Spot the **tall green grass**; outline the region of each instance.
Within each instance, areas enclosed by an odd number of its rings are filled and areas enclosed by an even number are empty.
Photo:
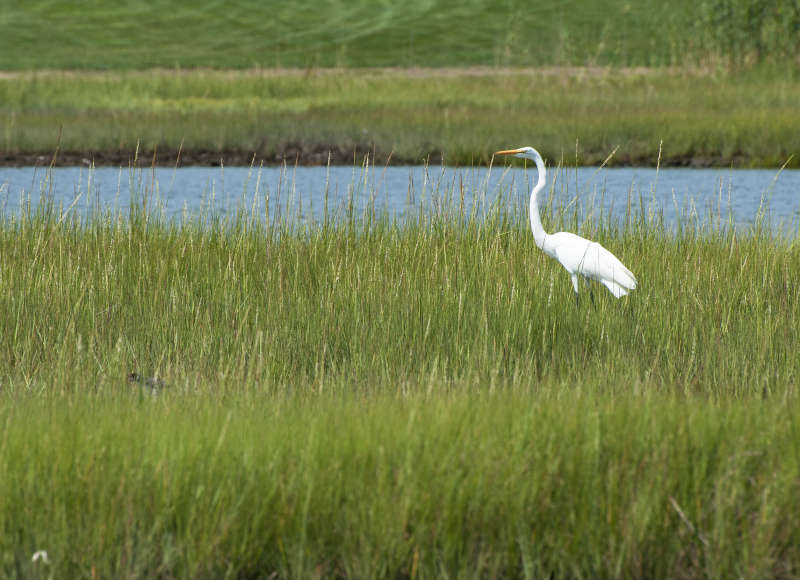
[[[659,577],[796,576],[800,562],[796,519],[798,330],[800,248],[795,237],[775,236],[760,222],[747,232],[685,216],[676,232],[633,202],[623,223],[598,217],[574,224],[576,213],[550,206],[545,215],[547,229],[574,229],[601,242],[633,269],[641,285],[619,302],[600,287],[576,309],[568,276],[535,247],[519,205],[499,203],[482,216],[456,189],[439,191],[438,209],[402,218],[332,209],[320,224],[243,212],[229,218],[193,217],[173,223],[142,207],[149,191],[134,188],[130,211],[74,214],[45,199],[3,219],[0,234],[0,564],[3,576],[360,577],[518,576]],[[166,381],[156,397],[147,385],[127,381],[131,371]],[[30,561],[35,550],[47,550],[50,564]]]
[[[71,214],[62,219],[56,206],[36,205],[21,215],[6,217],[0,236],[2,295],[1,333],[7,338],[0,356],[10,387],[81,390],[87,383],[112,385],[134,368],[162,374],[188,388],[205,384],[260,385],[279,390],[289,385],[346,384],[394,389],[399,384],[426,385],[432,376],[459,382],[562,384],[613,392],[639,388],[724,397],[787,392],[798,377],[798,286],[793,276],[800,266],[797,242],[774,236],[765,226],[746,235],[724,226],[684,223],[675,236],[651,214],[631,209],[626,224],[607,223],[597,218],[580,226],[571,214],[554,214],[546,228],[576,230],[604,244],[634,271],[642,286],[619,302],[602,293],[595,307],[575,309],[568,276],[535,246],[523,213],[498,208],[481,220],[461,204],[458,183],[430,194],[449,201],[435,212],[405,219],[347,213],[317,227],[285,217],[268,223],[244,213],[231,220],[166,221],[149,212],[104,214],[89,218]]]
[[[577,395],[567,386],[544,396],[525,389],[466,393],[435,382],[431,395],[320,397],[308,400],[256,397],[245,403],[186,393],[150,401],[131,396],[30,397],[5,401],[0,410],[0,493],[0,569],[5,577],[276,577],[280,578],[585,577],[793,577],[798,573],[800,534],[795,515],[798,461],[797,403],[775,398],[714,404],[647,393],[638,396]],[[50,565],[30,562],[34,550],[48,550]]]
[[[800,25],[800,7],[792,0],[708,0],[671,2],[610,0],[536,5],[518,0],[497,3],[484,0],[423,2],[415,0],[403,4],[329,1],[284,3],[241,0],[233,4],[155,0],[127,2],[124,6],[104,0],[94,2],[91,7],[35,0],[24,4],[4,6],[0,27],[5,43],[0,55],[0,69],[76,68],[129,70],[156,67],[216,67],[221,68],[339,66],[530,66],[534,65],[679,66],[706,63],[737,67],[765,63],[795,66],[800,52],[797,30]]]

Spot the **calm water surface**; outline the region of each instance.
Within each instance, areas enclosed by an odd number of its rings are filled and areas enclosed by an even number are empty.
[[[480,214],[496,203],[526,212],[528,194],[536,178],[536,169],[510,168],[454,168],[410,166],[402,167],[379,167],[215,168],[203,167],[142,169],[116,168],[0,168],[0,214],[17,214],[25,203],[36,206],[44,192],[65,210],[87,214],[98,209],[126,212],[131,203],[146,203],[169,219],[232,215],[243,209],[265,219],[269,203],[269,217],[309,222],[322,220],[327,197],[328,215],[343,216],[351,209],[357,214],[371,208],[399,218],[422,211],[439,211],[453,202],[457,208],[462,198],[466,208]],[[673,227],[679,219],[694,215],[701,221],[731,220],[739,227],[748,227],[762,211],[773,228],[797,236],[800,225],[800,170],[707,169],[591,168],[549,169],[548,180],[554,206],[577,210],[581,218],[589,214],[623,220],[629,205],[634,212],[662,213],[665,223]]]

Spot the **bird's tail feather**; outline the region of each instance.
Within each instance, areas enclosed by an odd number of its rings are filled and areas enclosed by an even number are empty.
[[[620,264],[620,267],[614,269],[614,276],[611,282],[619,285],[628,290],[636,289],[637,285],[637,281],[634,275],[625,266]]]
[[[633,273],[629,270],[623,265],[622,270],[624,274],[619,281],[622,284],[629,289],[635,289],[637,285],[637,281]]]
[[[602,282],[615,297],[616,298],[620,298],[628,294],[628,289],[627,289],[618,283],[613,281],[605,280]],[[635,283],[633,287],[635,288]]]

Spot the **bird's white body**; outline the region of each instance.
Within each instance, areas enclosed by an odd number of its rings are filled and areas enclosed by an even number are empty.
[[[531,193],[529,211],[531,226],[536,244],[548,255],[557,260],[569,272],[577,300],[579,289],[579,274],[587,280],[595,280],[603,284],[617,298],[627,295],[629,291],[635,289],[637,285],[636,278],[629,269],[625,267],[619,259],[601,245],[569,232],[560,232],[553,234],[546,233],[542,226],[538,204],[538,194],[544,188],[546,181],[546,169],[540,154],[530,146],[519,149],[500,151],[495,155],[512,155],[532,160],[536,163],[538,172],[537,182]]]
[[[561,232],[547,236],[541,250],[555,259],[569,272],[575,292],[578,293],[578,274],[587,279],[595,280],[604,284],[616,298],[626,295],[628,291],[636,288],[637,282],[632,273],[610,252],[599,244],[568,232]]]

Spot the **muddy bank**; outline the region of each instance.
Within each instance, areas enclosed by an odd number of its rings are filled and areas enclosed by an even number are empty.
[[[306,166],[362,164],[367,155],[371,164],[382,165],[389,163],[394,165],[441,164],[443,157],[440,152],[431,152],[412,157],[389,153],[366,146],[290,145],[279,152],[267,151],[223,150],[168,150],[160,149],[156,151],[114,150],[108,151],[59,151],[55,154],[43,152],[0,152],[0,166],[11,167],[34,166],[71,166],[124,167],[133,166],[142,167],[157,166],[161,167],[218,166],[275,166],[285,164]],[[737,154],[731,156],[695,155],[663,156],[659,165],[663,167],[753,167],[756,160]],[[644,167],[655,166],[657,159],[651,156],[624,155],[618,153],[606,166],[623,166]],[[463,165],[488,164],[489,157],[477,154],[466,159],[446,157],[447,165]],[[598,166],[605,160],[606,155],[587,153],[581,160],[581,164],[587,166]],[[775,164],[767,162],[767,167]]]
[[[52,164],[56,166],[134,166],[142,167],[157,166],[161,167],[218,166],[280,165],[285,163],[311,166],[318,165],[352,165],[355,161],[360,164],[366,155],[380,165],[390,159],[390,155],[376,151],[365,146],[341,147],[326,145],[307,146],[291,145],[278,152],[271,151],[166,149],[148,150],[58,151],[54,152],[0,152],[0,166],[47,166]],[[424,159],[403,159],[404,163],[420,163]]]

